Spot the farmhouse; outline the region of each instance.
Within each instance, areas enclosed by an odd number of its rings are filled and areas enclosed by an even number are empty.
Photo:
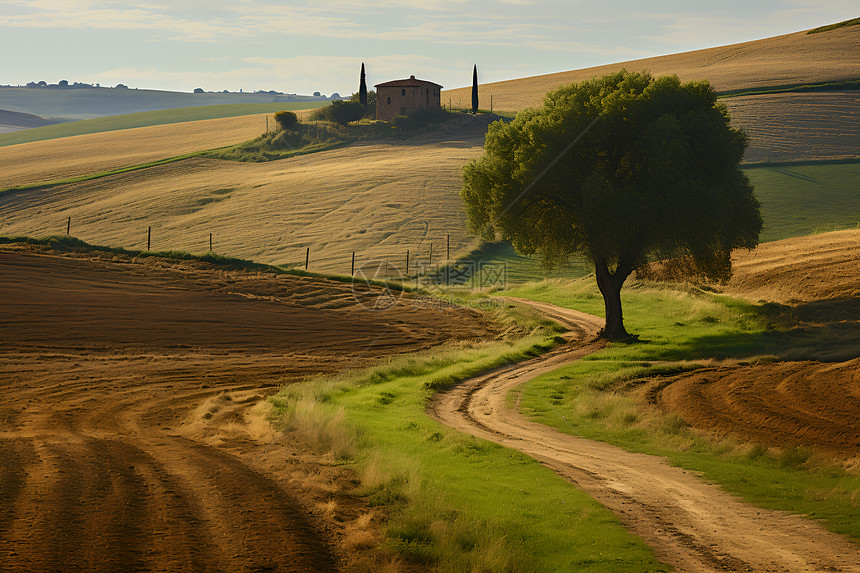
[[[413,75],[408,79],[390,81],[375,85],[377,95],[376,120],[391,120],[395,115],[406,114],[421,109],[437,109],[441,107],[440,91],[442,86],[432,82],[418,79]]]

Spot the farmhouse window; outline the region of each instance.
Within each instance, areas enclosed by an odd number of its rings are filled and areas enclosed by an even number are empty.
[[[387,100],[387,104],[390,105],[391,103],[391,97],[388,97]]]
[[[401,90],[401,95],[404,96],[406,95],[406,90],[404,89]]]

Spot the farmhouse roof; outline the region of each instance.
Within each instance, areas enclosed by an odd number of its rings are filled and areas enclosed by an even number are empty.
[[[373,87],[421,87],[429,84],[441,88],[444,86],[429,81],[417,79],[412,74],[409,79],[395,80],[378,84]]]

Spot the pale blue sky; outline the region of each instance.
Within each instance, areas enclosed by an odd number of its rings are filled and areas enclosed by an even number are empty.
[[[123,83],[131,87],[190,91],[198,86],[211,91],[272,89],[291,93],[336,92],[346,95],[357,90],[360,62],[366,62],[369,85],[414,74],[452,88],[471,84],[471,65],[477,64],[482,83],[728,44],[792,32],[859,16],[856,0],[659,0],[640,2],[631,0],[563,1],[502,0],[494,1],[452,0],[342,0],[278,2],[267,0],[158,0],[121,2],[105,0],[0,0],[0,85],[43,80],[54,83],[62,79],[111,85]]]

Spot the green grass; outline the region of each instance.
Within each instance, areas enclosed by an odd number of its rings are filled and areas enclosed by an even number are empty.
[[[786,309],[771,305],[757,306],[710,293],[635,283],[622,292],[627,329],[641,337],[641,343],[612,343],[607,349],[534,380],[521,390],[523,410],[535,420],[567,433],[605,441],[628,450],[667,457],[672,464],[703,473],[705,478],[761,507],[785,510],[821,519],[826,527],[860,541],[860,478],[832,465],[824,455],[808,459],[808,452],[787,448],[780,452],[768,452],[761,446],[731,439],[719,440],[690,428],[680,417],[645,406],[627,392],[638,380],[694,369],[707,359],[739,358],[751,361],[770,361],[780,359],[814,359],[818,350],[830,348],[829,327],[787,330],[791,318]],[[526,285],[505,293],[525,297],[602,315],[602,300],[591,279],[576,281],[548,281]],[[846,343],[846,356],[856,356],[860,343],[856,334]]]
[[[860,179],[860,161],[847,161],[840,163],[818,164],[803,164],[749,167],[743,169],[755,187],[755,192],[761,203],[764,226],[760,239],[764,242],[828,231],[857,227],[860,222],[860,194],[857,183]]]
[[[824,26],[818,27],[808,31],[807,34],[812,34],[824,32],[843,27],[855,25],[860,25],[860,18],[855,18]]]
[[[540,333],[511,341],[468,345],[390,359],[379,366],[331,378],[323,378],[288,386],[272,399],[281,428],[316,452],[355,469],[361,481],[360,492],[370,504],[384,507],[389,517],[384,545],[407,561],[443,571],[554,571],[613,572],[666,571],[640,539],[628,533],[608,510],[552,472],[525,455],[447,428],[425,415],[425,404],[431,393],[485,370],[539,353],[553,344],[554,330],[543,321]]]
[[[283,110],[297,110],[327,106],[331,102],[315,101],[309,102],[231,104],[190,107],[134,113],[58,124],[8,133],[0,135],[0,147],[10,145],[80,135],[200,120],[224,118],[267,113],[272,113]]]
[[[281,130],[264,134],[254,139],[221,149],[204,152],[203,156],[219,159],[246,162],[264,162],[283,159],[341,147],[353,141],[346,127],[328,122],[300,123],[289,130]]]
[[[391,122],[377,121],[364,119],[346,124],[324,119],[314,119],[310,121],[298,123],[290,129],[267,133],[253,139],[225,148],[204,153],[206,157],[245,162],[263,162],[277,160],[341,147],[357,141],[405,139],[437,129],[443,122],[452,118],[452,114],[445,112],[431,114],[416,113],[411,116],[400,116]]]
[[[585,276],[593,271],[593,267],[584,257],[578,256],[571,257],[569,266],[559,267],[548,271],[541,266],[539,259],[535,256],[525,256],[517,253],[508,242],[497,242],[495,243],[482,243],[477,247],[457,260],[453,266],[461,266],[469,264],[480,265],[503,266],[507,283],[514,284],[545,278],[577,278]]]

